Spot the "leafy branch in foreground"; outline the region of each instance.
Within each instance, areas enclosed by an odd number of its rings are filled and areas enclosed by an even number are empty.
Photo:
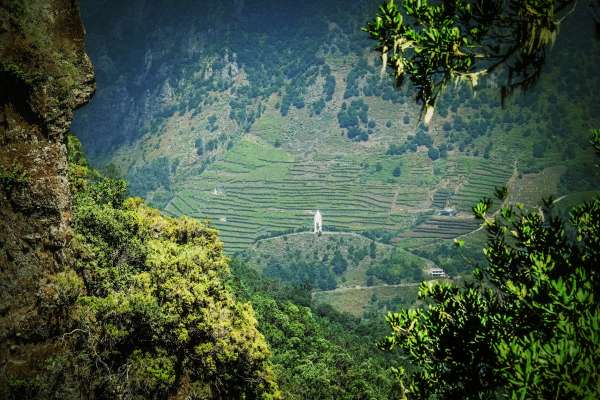
[[[376,17],[363,28],[378,43],[377,50],[381,52],[383,62],[382,75],[389,66],[399,86],[407,74],[417,89],[417,99],[422,105],[422,111],[426,124],[432,118],[436,99],[450,82],[468,81],[475,87],[481,77],[501,69],[503,73],[502,96],[504,100],[515,88],[528,89],[537,79],[546,58],[546,49],[553,43],[564,18],[573,11],[577,4],[577,0],[523,0],[513,1],[493,0],[489,1],[467,0],[432,1],[428,0],[404,0],[397,3],[393,0],[389,0],[380,7]]]
[[[592,399],[600,397],[600,288],[600,199],[572,208],[569,224],[552,214],[552,203],[547,201],[542,210],[525,210],[523,206],[505,206],[494,217],[485,215],[490,206],[489,201],[483,201],[473,208],[480,219],[484,220],[488,236],[488,246],[483,250],[488,263],[474,271],[475,280],[460,287],[447,283],[422,283],[419,293],[420,298],[428,303],[428,308],[390,313],[386,318],[393,332],[379,345],[386,350],[400,349],[414,367],[410,370],[396,368],[406,397],[421,399],[457,399],[505,398],[518,399],[579,398]],[[600,145],[600,136],[595,132],[592,141],[595,146]]]

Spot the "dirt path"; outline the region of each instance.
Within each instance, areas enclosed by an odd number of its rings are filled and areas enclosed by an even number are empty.
[[[386,287],[390,288],[413,287],[419,286],[421,282],[410,282],[412,283],[390,284],[383,284],[370,286],[354,285],[356,286],[340,287],[335,289],[329,290],[315,290],[312,292],[312,296],[318,293],[335,293],[351,291],[356,290],[361,290],[381,288]]]

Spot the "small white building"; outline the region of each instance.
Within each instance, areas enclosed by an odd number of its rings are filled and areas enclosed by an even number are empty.
[[[314,232],[315,234],[322,233],[322,216],[319,210],[317,210],[314,216]]]
[[[432,267],[429,271],[429,273],[432,277],[437,278],[447,278],[448,276],[446,272],[442,269],[437,267]]]
[[[439,215],[442,216],[455,216],[457,215],[457,211],[453,208],[447,207],[442,210],[439,211]]]

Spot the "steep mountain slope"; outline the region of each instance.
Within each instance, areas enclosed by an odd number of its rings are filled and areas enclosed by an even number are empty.
[[[480,84],[476,92],[466,86],[450,88],[429,128],[418,123],[418,109],[409,86],[396,91],[388,77],[380,77],[380,63],[360,28],[371,15],[378,1],[341,2],[336,0],[301,2],[244,1],[182,3],[165,10],[164,4],[135,1],[125,4],[84,2],[84,18],[90,22],[88,48],[99,68],[99,93],[93,104],[77,116],[75,128],[96,164],[128,177],[133,192],[173,215],[189,215],[208,220],[219,229],[228,254],[249,251],[248,259],[259,260],[259,268],[281,262],[273,256],[285,248],[285,240],[275,240],[280,249],[270,254],[257,249],[257,240],[308,231],[317,208],[323,213],[325,230],[354,233],[416,253],[439,265],[449,240],[478,230],[470,214],[471,205],[482,196],[492,196],[495,186],[509,186],[513,200],[532,205],[551,193],[557,196],[598,189],[599,176],[588,167],[593,161],[587,146],[588,129],[598,124],[598,103],[595,98],[600,86],[595,67],[600,60],[600,50],[585,10],[577,11],[565,25],[538,85],[526,94],[515,94],[502,109],[493,75]],[[358,270],[371,270],[375,285],[386,282],[373,264]],[[339,286],[354,281],[349,271],[334,279]],[[332,264],[321,259],[321,267],[332,273]],[[312,241],[307,235],[301,247]],[[309,246],[308,253],[318,250]]]
[[[50,1],[7,1],[0,5],[0,278],[1,285],[0,296],[0,397],[5,397],[6,379],[11,376],[27,376],[40,367],[39,362],[53,352],[53,335],[45,325],[45,316],[37,306],[39,291],[47,276],[64,268],[65,258],[64,249],[70,237],[70,197],[67,176],[67,157],[65,138],[74,110],[87,102],[94,90],[94,76],[92,66],[84,50],[84,32],[76,2],[54,0]]]
[[[268,346],[259,330],[251,305],[237,301],[227,284],[229,266],[216,230],[191,219],[165,217],[139,199],[127,199],[125,181],[106,178],[89,168],[75,138],[67,135],[74,109],[88,101],[95,88],[93,68],[83,49],[84,34],[77,1],[8,1],[0,5],[0,321],[0,397],[8,399],[146,398],[253,398],[276,399],[281,397],[271,369]]]

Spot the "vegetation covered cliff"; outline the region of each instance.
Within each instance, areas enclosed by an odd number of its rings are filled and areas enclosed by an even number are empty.
[[[84,33],[76,1],[9,1],[0,5],[0,141],[0,283],[0,398],[17,398],[276,398],[280,397],[268,360],[269,352],[250,305],[236,300],[226,285],[228,263],[215,230],[188,218],[172,219],[145,205],[141,199],[128,199],[125,181],[108,179],[89,169],[76,139],[67,135],[74,109],[86,103],[94,91],[94,73],[83,47]]]
[[[67,175],[66,133],[70,125],[74,109],[86,103],[94,91],[94,75],[92,65],[84,50],[84,29],[80,20],[77,2],[64,0],[28,1],[9,0],[0,4],[0,283],[0,356],[1,380],[5,383],[6,376],[27,376],[54,350],[55,340],[43,323],[46,317],[38,306],[38,294],[47,277],[64,269],[65,259],[65,247],[71,235],[69,226],[71,203]]]

